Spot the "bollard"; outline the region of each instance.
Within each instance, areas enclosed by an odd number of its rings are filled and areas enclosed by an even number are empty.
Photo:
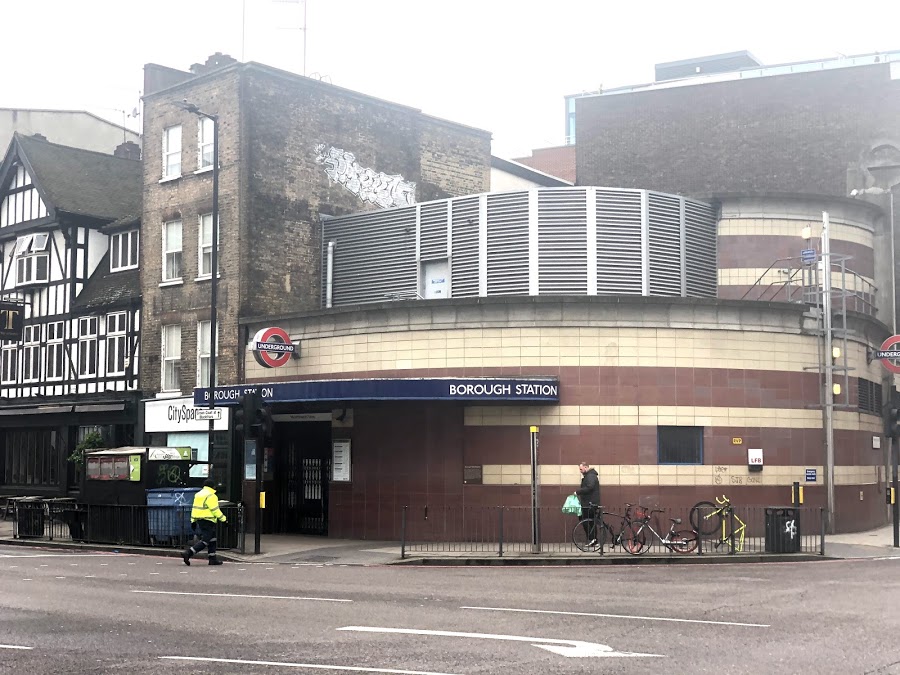
[[[401,559],[405,559],[406,539],[406,528],[407,512],[408,506],[403,506],[401,514]]]
[[[825,556],[825,544],[826,522],[825,509],[820,507],[820,522],[821,526],[820,539],[820,555]]]
[[[499,552],[498,556],[501,557],[503,556],[503,508],[501,505],[498,509],[499,531],[498,530],[499,548]]]
[[[735,538],[734,515],[734,507],[729,507],[730,533],[730,549],[729,554],[734,556],[735,552]]]

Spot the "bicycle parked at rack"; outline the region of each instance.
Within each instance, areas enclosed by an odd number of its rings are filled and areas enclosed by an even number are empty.
[[[648,510],[644,509],[635,513],[642,517],[633,524],[633,536],[623,539],[622,545],[624,549],[633,555],[637,555],[649,550],[648,538],[655,536],[660,543],[672,552],[683,554],[691,553],[698,547],[698,533],[694,530],[676,530],[674,526],[682,524],[682,518],[670,518],[670,527],[663,537],[651,524],[653,513],[666,513],[659,509]],[[649,530],[651,537],[646,534]]]
[[[713,543],[716,550],[721,546],[732,547],[739,552],[743,550],[746,528],[746,523],[737,516],[728,497],[724,495],[720,498],[715,497],[716,505],[708,501],[701,501],[694,505],[690,512],[690,522],[695,531],[704,536],[719,533],[719,538]]]
[[[586,518],[579,520],[572,532],[572,543],[580,550],[586,552],[598,551],[602,553],[605,547],[613,548],[620,545],[624,546],[623,541],[633,536],[632,519],[632,504],[626,504],[626,510],[624,515],[603,511],[601,506],[591,505],[595,509],[593,518]],[[608,515],[621,520],[617,531],[605,520]]]

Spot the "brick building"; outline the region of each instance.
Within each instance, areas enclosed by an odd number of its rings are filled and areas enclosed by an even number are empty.
[[[249,337],[240,319],[320,307],[320,270],[321,262],[320,217],[486,191],[490,180],[490,136],[487,132],[431,117],[418,110],[255,63],[240,63],[219,53],[186,72],[151,64],[145,67],[144,129],[144,226],[146,235],[142,258],[142,283],[147,312],[142,334],[146,371],[142,371],[142,389],[158,398],[145,404],[145,442],[194,446],[205,460],[206,423],[171,424],[169,409],[180,405],[194,387],[208,382],[212,211],[212,123],[182,109],[184,100],[219,118],[219,203],[217,383],[230,384],[244,381],[243,356]],[[230,476],[230,437],[226,420],[217,439],[214,462]]]

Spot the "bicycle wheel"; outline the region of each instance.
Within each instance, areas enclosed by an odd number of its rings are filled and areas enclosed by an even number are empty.
[[[599,546],[598,542],[590,545],[586,529],[590,529],[594,521],[590,518],[581,520],[577,523],[572,532],[572,541],[576,548],[584,552],[594,552]]]
[[[628,526],[623,531],[621,537],[621,543],[624,550],[633,555],[638,555],[649,549],[646,536],[643,526],[636,527]]]
[[[708,501],[700,501],[691,508],[689,519],[692,526],[695,531],[703,535],[710,535],[720,530],[722,522],[722,517],[718,506]]]
[[[696,549],[698,544],[698,534],[694,531],[683,530],[674,532],[669,537],[668,547],[674,552],[682,554],[690,553]]]

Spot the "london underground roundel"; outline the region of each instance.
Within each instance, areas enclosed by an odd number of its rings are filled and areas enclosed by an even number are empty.
[[[900,360],[900,350],[897,349],[897,345],[900,344],[900,336],[894,335],[884,341],[880,349],[876,351],[875,358],[882,360],[883,365],[892,373],[900,374],[900,365],[897,364],[897,360]]]
[[[251,343],[251,349],[257,362],[263,367],[272,368],[283,366],[290,360],[296,349],[286,331],[277,327],[270,327],[259,330],[255,335]]]

